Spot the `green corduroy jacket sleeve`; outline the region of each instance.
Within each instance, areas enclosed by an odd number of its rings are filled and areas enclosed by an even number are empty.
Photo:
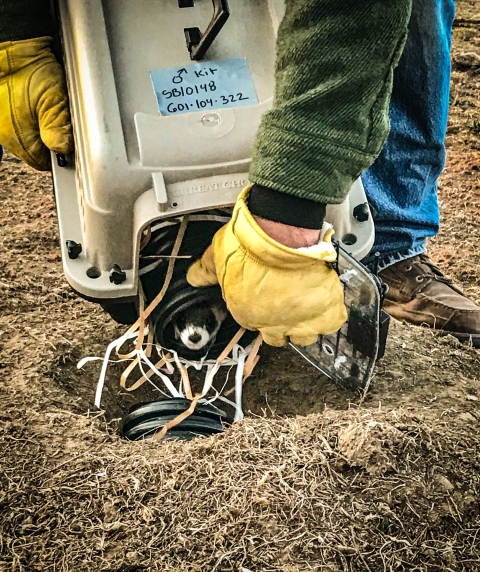
[[[20,40],[52,35],[55,30],[54,22],[50,16],[49,7],[50,3],[49,0],[0,0],[0,42]]]
[[[352,183],[378,156],[389,129],[388,110],[393,78],[393,71],[399,60],[406,38],[412,0],[286,0],[286,13],[280,27],[277,44],[276,89],[273,108],[265,114],[258,132],[250,175],[251,181],[287,194],[324,203],[340,203],[346,197]]]

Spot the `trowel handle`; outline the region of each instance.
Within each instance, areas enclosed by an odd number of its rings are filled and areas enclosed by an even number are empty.
[[[203,35],[198,27],[184,29],[188,49],[192,60],[199,60],[203,59],[208,49],[223,27],[230,14],[227,0],[212,0],[214,11],[213,17],[204,34]]]

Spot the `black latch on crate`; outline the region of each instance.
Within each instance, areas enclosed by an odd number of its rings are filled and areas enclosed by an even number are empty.
[[[207,51],[221,30],[228,19],[230,14],[227,0],[213,0],[213,4],[214,12],[213,17],[204,34],[201,31],[198,27],[193,27],[185,28],[184,31],[188,50],[192,60],[199,60],[203,59]],[[195,1],[191,0],[179,0],[179,6],[182,8],[189,7],[193,7]]]

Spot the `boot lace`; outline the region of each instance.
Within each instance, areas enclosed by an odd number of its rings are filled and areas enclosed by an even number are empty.
[[[463,293],[454,285],[453,279],[445,275],[438,267],[429,257],[427,254],[424,253],[419,255],[418,259],[420,264],[424,265],[434,274],[433,278],[437,281],[446,284],[452,288],[459,293]]]

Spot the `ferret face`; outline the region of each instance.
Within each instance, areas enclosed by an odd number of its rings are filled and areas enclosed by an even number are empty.
[[[212,306],[194,306],[176,315],[173,322],[175,337],[191,350],[199,350],[206,346],[208,343],[213,342],[227,314],[226,308],[220,304],[216,304]]]

